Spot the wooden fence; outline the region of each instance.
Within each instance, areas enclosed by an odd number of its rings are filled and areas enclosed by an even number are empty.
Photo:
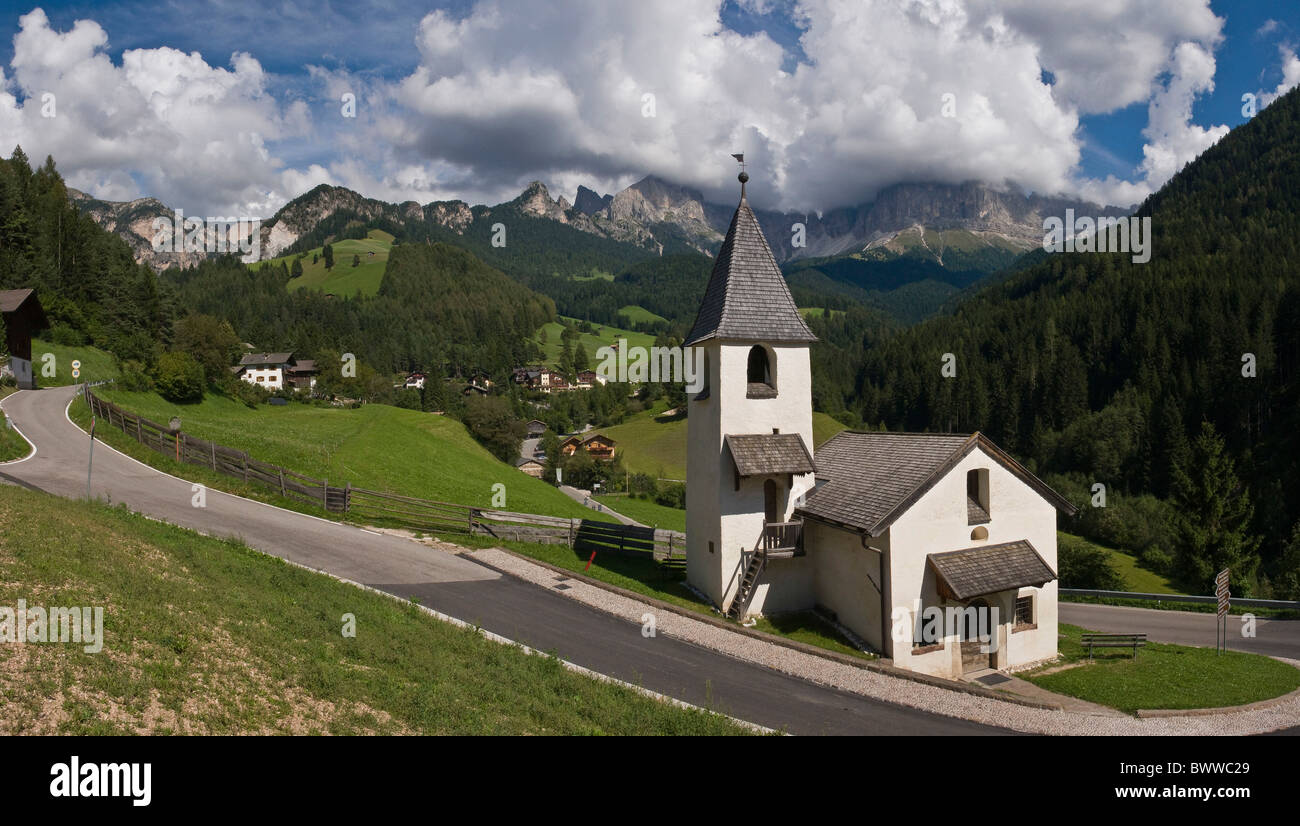
[[[680,532],[577,519],[485,509],[351,487],[349,483],[331,485],[328,480],[308,477],[282,467],[253,459],[249,454],[189,435],[123,410],[115,404],[99,399],[87,386],[84,398],[97,418],[149,448],[183,462],[200,466],[247,483],[256,483],[293,500],[345,515],[356,521],[437,534],[485,535],[507,540],[545,544],[564,544],[580,553],[605,552],[629,556],[648,556],[669,567],[681,567],[685,561],[685,534]]]

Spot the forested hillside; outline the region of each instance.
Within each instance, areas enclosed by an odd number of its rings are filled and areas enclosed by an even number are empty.
[[[555,306],[549,299],[528,290],[464,250],[442,244],[405,244],[393,248],[379,293],[371,298],[333,298],[313,290],[286,290],[290,275],[284,263],[253,270],[232,258],[206,262],[194,268],[164,275],[174,284],[181,303],[191,311],[228,320],[241,337],[261,349],[292,350],[319,358],[349,351],[381,373],[413,369],[486,370],[496,375],[539,354],[529,339],[542,324],[555,319]]]
[[[169,339],[173,309],[151,268],[134,263],[132,249],[119,237],[103,229],[69,202],[66,188],[51,158],[34,171],[20,148],[15,148],[9,160],[0,159],[0,289],[35,288],[52,326],[51,337],[56,343],[70,345],[90,343],[126,358],[150,360],[159,343]]]
[[[952,316],[932,319],[866,353],[858,375],[859,393],[849,403],[868,424],[913,430],[983,431],[1012,453],[1029,459],[1041,472],[1072,473],[1079,484],[1104,483],[1111,491],[1152,493],[1173,503],[1156,537],[1187,581],[1204,588],[1216,565],[1233,564],[1235,581],[1248,584],[1255,569],[1255,547],[1262,557],[1261,575],[1282,581],[1300,567],[1300,543],[1291,534],[1300,517],[1300,486],[1296,486],[1300,398],[1300,95],[1293,91],[1208,150],[1142,206],[1137,215],[1152,217],[1155,250],[1149,264],[1132,264],[1129,254],[1052,254],[960,304]],[[956,377],[944,378],[940,372],[944,353],[955,354]]]

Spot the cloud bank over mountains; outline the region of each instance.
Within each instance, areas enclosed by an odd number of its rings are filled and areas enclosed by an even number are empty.
[[[745,0],[750,11],[785,14],[802,31],[798,63],[766,33],[742,34],[724,26],[719,2],[555,0],[545,4],[479,0],[464,13],[430,12],[412,33],[420,59],[404,76],[387,78],[316,66],[303,69],[311,95],[264,69],[256,54],[202,55],[166,47],[130,49],[113,58],[108,30],[90,19],[58,32],[39,8],[20,17],[11,64],[0,68],[0,152],[20,143],[35,162],[52,153],[71,185],[108,200],[151,195],[192,212],[269,216],[282,203],[319,183],[339,184],[383,200],[462,198],[487,204],[509,199],[534,177],[571,199],[580,183],[608,193],[650,174],[700,189],[711,201],[735,198],[726,154],[744,150],[756,179],[753,200],[763,207],[815,211],[869,200],[879,188],[901,181],[981,181],[1123,205],[1142,199],[1228,131],[1228,126],[1193,123],[1194,102],[1215,87],[1215,53],[1225,25],[1205,0],[1064,0],[1049,4],[1028,0],[802,0],[796,3]],[[1079,168],[1084,139],[1079,118],[1147,104],[1141,163],[1128,178],[1086,179]],[[1300,59],[1285,45],[1277,53],[1284,80],[1274,89],[1258,90],[1262,106],[1300,82]],[[355,117],[345,117],[347,93],[355,96]]]

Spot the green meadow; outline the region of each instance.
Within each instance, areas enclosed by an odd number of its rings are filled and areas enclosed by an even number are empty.
[[[654,336],[605,325],[592,324],[594,334],[580,333],[577,343],[582,344],[588,356],[591,369],[595,370],[600,361],[597,352],[601,347],[613,345],[620,339],[626,339],[629,346],[638,346],[648,348],[654,345]],[[558,366],[562,351],[562,336],[564,325],[558,322],[551,322],[543,325],[537,337],[540,341],[544,332],[542,346],[546,362],[553,366]],[[580,320],[564,317],[560,320],[571,326],[576,325]]]
[[[344,239],[331,243],[334,259],[334,267],[326,270],[323,256],[313,263],[312,256],[321,256],[323,247],[310,250],[301,259],[304,275],[290,280],[288,289],[311,289],[340,296],[352,296],[358,292],[366,296],[375,295],[380,287],[392,246],[393,236],[381,230],[370,230],[366,239]],[[250,266],[257,268],[282,262],[290,268],[297,254],[267,260]],[[360,265],[353,267],[352,262],[354,255],[360,257]]]
[[[590,517],[594,514],[550,485],[499,461],[472,438],[461,423],[448,417],[376,404],[364,405],[354,410],[292,403],[282,406],[259,405],[255,410],[225,397],[209,394],[200,404],[176,405],[153,393],[133,392],[107,387],[96,390],[101,397],[152,421],[165,423],[179,415],[184,432],[249,453],[252,457],[334,483],[477,507],[492,508],[493,484],[505,483],[506,510],[566,517]]]

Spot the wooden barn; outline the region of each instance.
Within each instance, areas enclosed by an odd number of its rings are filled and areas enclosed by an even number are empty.
[[[16,377],[20,388],[33,390],[35,386],[31,342],[33,333],[48,326],[46,316],[34,291],[30,289],[0,290],[0,314],[3,318],[6,335],[6,348],[9,354],[8,371]]]

